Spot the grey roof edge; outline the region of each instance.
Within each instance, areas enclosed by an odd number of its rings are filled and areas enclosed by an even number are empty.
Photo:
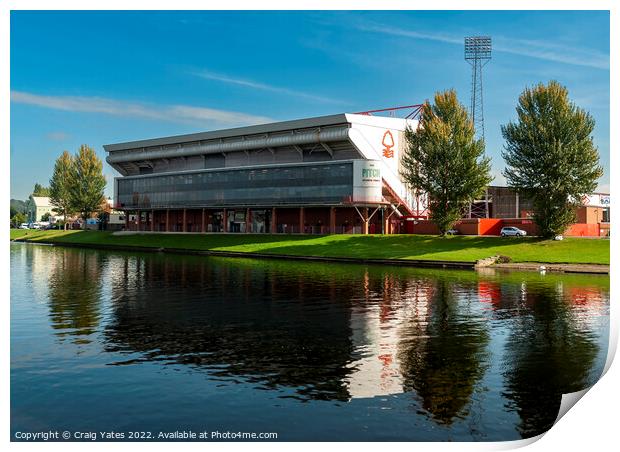
[[[339,114],[315,117],[284,121],[248,126],[187,134],[140,140],[118,143],[103,145],[105,152],[111,152],[153,146],[157,146],[189,142],[223,138],[245,135],[257,134],[306,128],[344,124],[349,122],[345,113]]]

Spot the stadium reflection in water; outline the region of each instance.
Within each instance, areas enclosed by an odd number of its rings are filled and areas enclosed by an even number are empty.
[[[536,435],[548,429],[556,418],[562,393],[581,390],[596,382],[602,371],[607,354],[609,277],[523,273],[479,273],[368,266],[303,263],[145,254],[141,255],[16,244],[11,247],[12,301],[12,430],[57,429],[139,430],[206,429],[277,432],[281,440],[509,440]]]

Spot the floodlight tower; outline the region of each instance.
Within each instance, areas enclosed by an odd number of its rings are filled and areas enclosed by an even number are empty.
[[[473,123],[478,136],[484,139],[483,93],[482,74],[482,69],[488,62],[491,58],[491,37],[487,36],[474,36],[472,37],[465,37],[464,45],[465,60],[472,66],[471,98],[470,111]]]

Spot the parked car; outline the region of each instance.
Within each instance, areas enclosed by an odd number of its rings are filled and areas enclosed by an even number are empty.
[[[500,234],[502,237],[511,236],[521,237],[527,235],[527,232],[516,227],[503,227],[501,230]]]
[[[28,223],[21,223],[19,227],[19,229],[29,229],[29,227]]]
[[[460,232],[456,229],[450,229],[445,233],[448,235],[458,235],[459,233]]]

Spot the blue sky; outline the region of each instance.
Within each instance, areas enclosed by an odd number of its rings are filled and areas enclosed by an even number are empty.
[[[606,173],[600,181],[602,190],[609,190],[609,13],[560,11],[312,12],[36,12],[11,12],[11,198],[26,199],[36,181],[47,186],[55,159],[64,149],[74,153],[82,142],[94,147],[103,160],[103,144],[246,125],[273,120],[282,120],[419,103],[431,98],[436,90],[455,88],[463,105],[470,105],[470,68],[463,58],[463,36],[488,35],[493,37],[494,58],[484,69],[484,99],[487,152],[493,159],[494,176],[503,169],[501,125],[514,118],[517,99],[524,87],[555,79],[568,87],[572,99],[592,114],[597,124],[594,135]],[[112,196],[113,170],[104,163],[104,171],[109,181],[106,194]],[[500,175],[494,183],[504,184]]]

